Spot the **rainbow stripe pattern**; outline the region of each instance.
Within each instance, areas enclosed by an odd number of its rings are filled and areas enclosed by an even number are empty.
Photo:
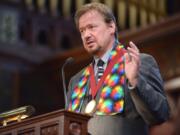
[[[79,107],[82,101],[83,97],[84,97],[87,90],[87,85],[88,87],[87,82],[88,82],[87,80],[89,79],[90,71],[90,70],[87,66],[87,68],[85,68],[79,81],[79,82],[75,87],[71,96],[71,101],[68,107],[68,110],[71,111],[79,112],[80,107],[79,109]]]
[[[100,96],[99,102],[98,102],[96,114],[99,115],[108,115],[106,114],[112,115],[114,114],[123,112],[124,104],[124,93],[125,75],[124,66],[122,58],[121,57],[117,63],[116,63],[112,69],[111,73],[108,74],[104,81],[104,83],[102,87],[102,90]]]
[[[99,115],[114,115],[114,114],[123,112],[124,108],[124,90],[125,80],[124,61],[124,57],[122,57],[118,59],[118,60],[114,65],[110,73],[106,76],[103,85],[102,83],[100,98],[96,107],[96,114]],[[69,105],[68,110],[78,112],[80,112],[80,103],[81,105],[83,101],[83,97],[84,97],[87,90],[88,83],[87,85],[90,75],[90,70],[89,66],[84,69],[84,70],[78,84],[75,87],[71,96],[71,100]],[[123,47],[122,45],[118,45],[117,47],[116,45],[116,49],[112,50],[110,56],[109,61],[111,61]]]

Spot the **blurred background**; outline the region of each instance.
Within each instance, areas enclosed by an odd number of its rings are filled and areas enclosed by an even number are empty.
[[[96,2],[104,3],[110,7],[111,7],[116,17],[119,30],[119,41],[127,47],[129,41],[133,41],[139,47],[141,52],[148,53],[154,56],[160,68],[164,83],[165,91],[167,95],[171,110],[171,116],[170,120],[160,126],[152,127],[150,135],[180,135],[180,118],[178,117],[180,114],[180,59],[180,32],[180,0],[0,0],[0,113],[6,111],[25,105],[31,105],[35,107],[36,111],[35,115],[38,115],[64,108],[64,100],[61,70],[63,64],[68,57],[76,58],[73,64],[65,66],[66,85],[68,85],[69,79],[77,72],[91,61],[91,57],[84,51],[78,30],[76,30],[73,18],[75,11],[85,3]]]

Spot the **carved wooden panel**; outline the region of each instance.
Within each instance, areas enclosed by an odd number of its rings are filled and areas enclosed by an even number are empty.
[[[35,127],[26,129],[22,130],[19,130],[17,134],[18,135],[35,135]]]
[[[40,128],[40,134],[43,135],[60,135],[59,132],[58,128],[59,129],[58,125],[59,127],[59,123],[55,122],[51,123],[48,123],[44,125],[43,124]]]

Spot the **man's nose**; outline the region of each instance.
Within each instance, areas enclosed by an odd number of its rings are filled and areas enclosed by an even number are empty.
[[[84,31],[84,35],[83,33],[84,38],[88,38],[92,35],[91,34],[89,30]]]

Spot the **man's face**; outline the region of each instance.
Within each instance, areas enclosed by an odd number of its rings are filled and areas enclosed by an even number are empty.
[[[114,41],[115,25],[113,22],[109,24],[105,23],[103,16],[95,10],[91,10],[82,15],[79,20],[79,29],[83,43],[85,49],[91,54],[101,57],[106,51],[112,47]]]

